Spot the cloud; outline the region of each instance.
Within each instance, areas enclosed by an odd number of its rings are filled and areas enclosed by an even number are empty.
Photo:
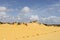
[[[46,18],[41,18],[44,23],[48,23],[51,24],[49,23],[54,24],[60,24],[60,17],[55,16],[51,16]]]
[[[57,10],[60,14],[60,9],[58,10]]]
[[[20,19],[21,21],[21,17],[17,16],[17,18],[16,16],[14,20],[18,22]]]
[[[25,6],[27,7],[22,8],[21,12],[22,11],[24,13],[28,13],[32,11],[29,7]]]
[[[57,4],[51,5],[54,6],[60,6],[60,3],[55,3]]]
[[[0,12],[4,12],[8,9],[6,7],[0,7]]]
[[[34,12],[42,17],[54,16],[59,16],[60,14],[60,4],[59,3],[55,3],[57,4],[54,4],[43,7],[36,9],[35,8],[36,12],[35,10]]]
[[[0,7],[0,17],[6,16],[7,7],[6,9],[6,7]]]
[[[8,11],[6,12],[13,12],[15,10],[11,8],[10,8],[6,10]]]
[[[38,20],[38,21],[41,20],[40,22],[43,22],[43,23],[60,23],[60,17],[57,17],[60,14],[60,6],[59,6],[60,4],[49,5],[49,6],[45,7],[44,8],[42,7],[42,8],[38,8],[37,10],[36,8],[32,11],[32,9],[30,7],[26,6],[21,9],[14,9],[14,8],[9,8],[7,9],[6,7],[0,7],[0,19],[5,19],[1,21],[10,21],[10,22],[16,21],[16,22],[21,21],[22,22],[30,21],[30,20],[33,21],[33,20]],[[12,14],[12,13],[14,13],[19,15],[11,15],[10,17],[8,14],[10,14],[10,13]],[[22,14],[22,13],[28,13],[28,14]],[[12,16],[15,16],[15,17],[12,17]],[[7,12],[9,13],[7,14]],[[19,16],[18,18],[17,16]],[[39,17],[41,17],[40,19]],[[43,16],[44,18],[42,18]],[[20,14],[20,15],[19,14]],[[37,14],[37,15],[36,15]],[[39,16],[38,15],[39,15]]]
[[[5,20],[9,18],[7,18],[8,16],[6,10],[7,12],[7,8],[6,7],[2,7],[1,5],[0,10],[0,21],[7,21]]]
[[[39,20],[39,19],[38,15],[31,15],[30,20],[34,21],[35,20]]]
[[[20,20],[22,18],[19,17],[16,19]]]
[[[6,14],[6,12],[0,12],[0,16],[5,16]]]
[[[12,16],[8,14],[12,13],[16,11],[16,9],[4,7],[1,6],[0,9],[0,21],[5,22],[14,22],[20,20],[22,18],[12,15],[14,16]]]

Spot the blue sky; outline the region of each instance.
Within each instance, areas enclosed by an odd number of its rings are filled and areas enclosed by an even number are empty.
[[[16,22],[14,21],[19,22],[27,22],[35,20],[37,20],[42,23],[51,23],[60,24],[60,0],[0,0],[0,21],[5,22]]]

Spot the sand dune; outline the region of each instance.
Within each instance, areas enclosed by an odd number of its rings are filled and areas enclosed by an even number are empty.
[[[56,26],[55,27],[53,26],[46,26],[42,24],[40,24],[36,22],[35,23],[31,23],[23,24],[23,23],[19,25],[15,24],[12,25],[8,24],[0,24],[0,40],[60,40],[60,27]]]

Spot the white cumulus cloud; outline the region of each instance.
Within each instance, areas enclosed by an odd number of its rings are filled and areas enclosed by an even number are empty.
[[[6,10],[7,12],[7,8],[6,7],[2,7],[1,5],[0,10],[0,21],[2,21],[6,19],[8,15],[7,16]]]
[[[31,15],[30,20],[34,21],[35,20],[39,20],[39,19],[38,15]]]
[[[0,17],[6,16],[7,7],[6,9],[6,7],[0,7]]]
[[[22,10],[20,10],[24,13],[28,13],[32,11],[31,10],[30,8],[26,6],[27,7],[22,8]]]
[[[5,7],[0,7],[0,12],[6,11],[8,9]]]

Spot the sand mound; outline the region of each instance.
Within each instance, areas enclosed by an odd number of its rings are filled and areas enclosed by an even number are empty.
[[[31,23],[23,24],[23,23],[19,25],[15,24],[14,25],[6,24],[0,24],[0,40],[60,40],[60,27],[55,26],[57,27],[51,26],[46,26],[42,24],[40,24],[36,22],[37,23]]]

